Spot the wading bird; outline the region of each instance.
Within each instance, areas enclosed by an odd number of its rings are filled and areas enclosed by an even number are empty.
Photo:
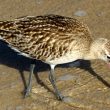
[[[51,71],[50,69],[49,78],[51,83],[55,91],[55,93],[58,99],[62,101],[63,97],[57,88],[55,80],[54,69],[56,65],[75,61],[79,59],[91,60],[94,59],[101,59],[107,62],[108,64],[110,61],[110,40],[109,40],[105,38],[100,38],[94,39],[91,34],[87,26],[81,22],[76,19],[71,18],[57,15],[45,15],[43,16],[29,16],[16,19],[12,21],[0,21],[0,39],[8,43],[9,46],[16,51],[19,51],[21,54],[31,58],[34,59],[40,60],[50,65]],[[32,76],[35,65],[36,64],[31,64],[31,68],[29,78],[28,86],[26,90],[25,96],[28,96],[31,90],[31,86]]]

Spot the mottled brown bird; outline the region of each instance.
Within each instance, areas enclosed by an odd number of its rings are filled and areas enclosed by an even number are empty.
[[[80,59],[85,59],[89,60],[94,59],[101,59],[109,63],[110,59],[110,40],[103,38],[93,39],[91,34],[87,26],[81,22],[75,19],[68,17],[61,16],[57,15],[45,15],[43,16],[39,16],[33,17],[35,16],[29,16],[16,19],[12,21],[0,21],[0,39],[3,40],[9,44],[14,50],[18,51],[22,54],[33,59],[41,60],[42,61],[50,65],[51,69],[49,76],[50,82],[51,82],[56,94],[57,98],[61,100],[63,99],[63,97],[59,92],[56,86],[55,82],[54,69],[56,65],[71,62]],[[29,95],[29,94],[31,90],[31,85],[32,75],[35,65],[36,64],[32,64],[31,67],[29,79],[28,87],[27,87],[25,96]]]

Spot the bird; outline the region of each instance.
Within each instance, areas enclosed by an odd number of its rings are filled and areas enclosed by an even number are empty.
[[[72,62],[73,62],[79,59],[89,60],[98,59],[104,60],[107,64],[110,64],[110,40],[106,38],[100,38],[102,37],[94,38],[87,25],[80,21],[75,18],[58,15],[50,14],[49,15],[33,16],[27,16],[14,19],[15,20],[0,21],[0,40],[2,40],[7,43],[9,47],[23,55],[32,59],[33,59],[33,61],[30,66],[30,71],[29,76],[28,85],[25,91],[25,95],[26,97],[30,94],[32,86],[32,76],[35,66],[35,65],[34,61],[39,60],[50,65],[49,79],[54,89],[55,94],[57,99],[59,100],[63,100],[65,98],[64,97],[59,90],[56,85],[55,69],[56,65],[61,64]]]

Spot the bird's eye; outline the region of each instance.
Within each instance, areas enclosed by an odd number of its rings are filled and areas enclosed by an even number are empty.
[[[110,56],[107,56],[108,59],[110,59]]]

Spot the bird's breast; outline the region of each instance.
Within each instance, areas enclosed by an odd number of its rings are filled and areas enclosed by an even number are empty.
[[[46,63],[50,64],[54,64],[54,65],[67,63],[75,61],[79,59],[83,59],[83,55],[82,52],[76,51],[72,52],[71,52],[64,55],[58,58],[56,58],[52,60],[51,61],[48,57],[46,60]]]

